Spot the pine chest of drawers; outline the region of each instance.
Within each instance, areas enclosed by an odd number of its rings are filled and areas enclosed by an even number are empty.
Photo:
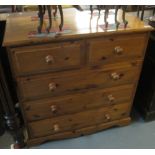
[[[5,37],[4,44],[7,48],[7,53],[9,58],[12,74],[16,84],[16,88],[18,95],[20,107],[25,121],[26,130],[28,135],[27,144],[32,145],[47,141],[79,136],[92,133],[98,131],[114,126],[120,126],[127,125],[130,121],[130,112],[136,89],[137,84],[143,61],[151,27],[145,25],[136,18],[130,16],[128,17],[130,29],[116,31],[118,30],[107,31],[101,30],[92,34],[89,27],[84,30],[73,22],[70,26],[74,31],[70,34],[66,34],[58,36],[55,38],[27,38],[26,33],[33,28],[30,22],[22,24],[22,18],[18,17],[16,20],[17,27],[19,27],[19,32],[17,32],[17,38],[8,37],[14,33],[8,25]],[[81,14],[71,9],[69,9],[65,11],[65,16],[69,16],[68,20],[70,21],[74,19],[76,15]],[[8,24],[16,22],[9,20],[14,17],[7,18]],[[68,13],[72,11],[73,12],[72,16]],[[29,14],[25,17],[28,21]],[[133,18],[135,22],[133,24]]]

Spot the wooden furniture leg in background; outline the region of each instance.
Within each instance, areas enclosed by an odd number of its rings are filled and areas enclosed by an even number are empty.
[[[16,5],[11,5],[12,9],[12,12],[16,12]]]
[[[1,136],[5,133],[6,127],[5,128],[5,123],[3,115],[3,111],[2,104],[3,103],[5,102],[4,95],[2,93],[2,88],[0,84],[0,136]]]
[[[62,7],[61,5],[58,5],[59,10],[61,19],[61,22],[59,26],[59,29],[61,32],[64,24],[63,12]]]

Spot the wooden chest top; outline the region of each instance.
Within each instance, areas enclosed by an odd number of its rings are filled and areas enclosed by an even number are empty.
[[[33,32],[37,30],[38,22],[38,20],[32,20],[33,17],[37,17],[37,12],[36,12],[15,13],[6,15],[2,14],[0,17],[6,18],[7,22],[6,31],[4,39],[3,46],[20,45],[28,44],[33,43],[56,41],[68,39],[84,38],[89,37],[94,37],[118,33],[126,33],[148,31],[152,30],[154,29],[150,26],[139,20],[137,17],[130,14],[126,14],[126,18],[128,22],[129,23],[127,28],[125,30],[123,27],[116,30],[115,26],[111,26],[106,30],[101,27],[104,23],[104,19],[102,14],[99,20],[97,20],[98,16],[94,16],[91,20],[90,17],[90,11],[85,11],[81,12],[74,9],[64,9],[64,27],[70,28],[71,32],[69,33],[56,35],[55,37],[48,37],[30,38],[28,37],[28,33]],[[110,15],[109,14],[108,20],[109,24],[114,24],[114,14]],[[53,29],[58,28],[59,22],[59,18],[55,19],[57,20],[53,20]],[[118,20],[121,21],[122,10],[119,10],[118,15]],[[48,24],[48,20],[44,20],[44,24]]]

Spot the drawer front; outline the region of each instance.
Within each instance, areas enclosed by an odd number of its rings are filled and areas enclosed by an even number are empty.
[[[26,102],[23,103],[24,109],[26,115],[26,119],[29,121],[33,121],[52,117],[57,117],[57,116],[69,114],[87,110],[90,109],[100,107],[112,105],[121,103],[130,102],[132,97],[132,94],[134,86],[132,85],[125,85],[125,86],[109,88],[110,89],[105,89],[90,91],[84,93],[72,95],[64,96],[66,97],[53,98],[41,100]]]
[[[111,106],[104,108],[100,108],[87,111],[78,113],[71,115],[67,115],[54,118],[50,119],[40,120],[42,121],[36,121],[28,124],[30,133],[32,138],[37,137],[54,134],[61,132],[67,131],[71,131],[73,132],[77,129],[90,126],[92,125],[96,125],[102,123],[111,121],[127,117],[129,114],[129,109],[130,105],[128,104],[120,104],[118,105]]]
[[[51,44],[39,46],[22,47],[18,48],[11,49],[11,58],[13,62],[15,72],[17,75],[21,75],[37,73],[45,72],[50,71],[54,71],[72,68],[79,67],[80,67],[81,64],[84,58],[83,57],[84,53],[83,49],[82,42],[74,42],[72,43],[67,43]]]
[[[23,101],[27,100],[40,98],[60,95],[67,94],[84,91],[86,90],[98,88],[104,88],[122,85],[129,84],[133,84],[137,79],[139,72],[139,66],[137,65],[126,67],[122,65],[122,67],[105,70],[85,70],[81,71],[69,72],[53,74],[38,76],[36,77],[20,78],[18,82],[19,94],[20,99]]]
[[[143,58],[144,54],[144,51],[147,40],[146,39],[146,34],[134,34],[132,35],[123,35],[111,37],[96,39],[92,39],[88,41],[89,48],[88,57],[88,63],[91,65],[102,64],[113,63],[123,61],[125,61],[129,59]]]

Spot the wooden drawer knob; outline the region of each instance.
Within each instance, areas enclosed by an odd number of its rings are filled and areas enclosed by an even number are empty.
[[[123,52],[123,48],[119,47],[121,46],[116,46],[114,49],[114,53],[118,55],[122,54]]]
[[[61,129],[60,128],[58,124],[54,124],[53,129],[56,133],[57,132]]]
[[[105,116],[106,120],[110,120],[111,118],[109,114],[105,114]]]
[[[55,113],[57,110],[56,105],[51,105],[51,107],[50,107],[52,112]]]
[[[109,101],[112,102],[116,101],[115,100],[115,97],[114,99],[113,94],[112,96],[111,94],[107,96]]]
[[[46,63],[49,64],[54,63],[54,59],[53,56],[49,55],[48,54],[45,58]]]
[[[49,86],[49,91],[54,91],[56,88],[56,84],[52,82],[53,83],[49,83],[48,88]]]
[[[118,73],[114,72],[115,73],[111,73],[111,77],[113,80],[117,80],[120,79],[120,75]]]

